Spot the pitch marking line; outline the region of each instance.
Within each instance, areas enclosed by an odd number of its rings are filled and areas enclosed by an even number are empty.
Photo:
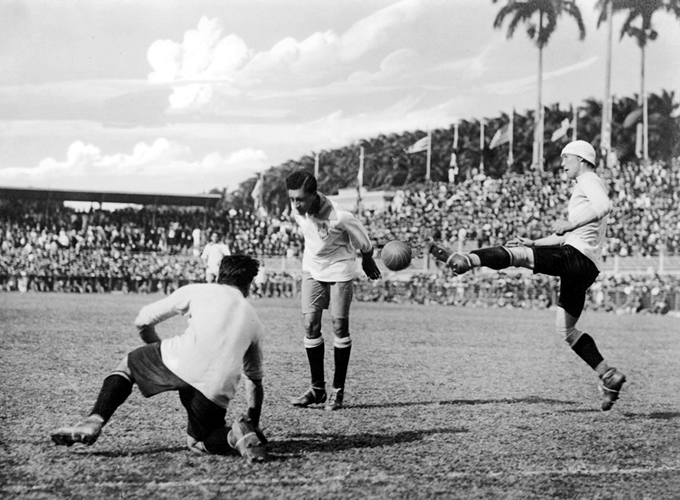
[[[269,480],[247,479],[227,481],[223,480],[194,480],[159,482],[153,481],[143,482],[139,481],[99,482],[95,484],[100,488],[149,487],[159,489],[165,489],[190,486],[226,486],[249,485],[258,486],[281,485],[301,485],[340,482],[351,479],[356,482],[379,483],[397,480],[411,480],[410,476],[404,475],[380,475],[370,478],[359,478],[358,476],[344,475],[309,480],[303,479],[277,479],[273,478]],[[556,470],[531,470],[512,472],[493,472],[485,473],[463,472],[453,472],[440,475],[420,476],[434,480],[487,477],[496,478],[505,476],[510,477],[563,476],[573,476],[642,475],[670,472],[680,472],[680,466],[663,466],[661,467],[616,469],[578,469]],[[0,491],[11,493],[23,493],[33,491],[49,491],[54,488],[55,484],[26,485],[16,484],[0,487]],[[71,481],[68,485],[79,486],[93,486],[92,483],[80,483]]]

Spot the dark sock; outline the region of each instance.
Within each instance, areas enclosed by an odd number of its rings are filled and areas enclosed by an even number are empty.
[[[212,454],[221,455],[232,455],[237,453],[228,443],[227,437],[230,429],[225,426],[222,426],[211,433],[203,442],[206,450]]]
[[[501,246],[484,248],[469,252],[476,255],[479,257],[482,266],[488,267],[495,270],[504,269],[511,266],[511,257],[508,251]]]
[[[109,420],[116,410],[128,397],[132,391],[132,383],[126,378],[120,375],[112,374],[105,379],[95,404],[90,414],[98,414],[103,418],[105,423]]]
[[[318,389],[325,389],[325,380],[324,361],[325,347],[323,341],[319,345],[312,347],[306,347],[306,351],[310,367],[312,386]]]
[[[333,388],[344,388],[351,351],[351,344],[350,346],[341,348],[334,347],[334,353],[335,371],[333,384]]]
[[[587,363],[594,371],[598,365],[604,360],[597,347],[593,338],[589,334],[583,333],[576,343],[572,347],[573,351]]]

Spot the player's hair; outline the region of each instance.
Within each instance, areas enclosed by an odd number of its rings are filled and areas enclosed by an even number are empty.
[[[315,177],[311,174],[305,171],[298,171],[289,175],[286,179],[286,188],[289,190],[295,190],[302,189],[306,193],[313,194],[317,192],[317,182]]]
[[[235,286],[243,291],[248,290],[254,278],[258,273],[260,263],[255,259],[246,255],[229,255],[222,258],[219,269],[217,283]]]

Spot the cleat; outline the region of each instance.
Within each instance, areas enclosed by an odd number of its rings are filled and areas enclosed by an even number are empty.
[[[601,382],[599,386],[602,396],[602,403],[601,407],[602,411],[607,411],[611,409],[614,404],[618,399],[621,388],[626,381],[626,376],[615,368],[610,368],[601,378]]]
[[[428,251],[438,260],[445,263],[446,267],[450,268],[457,274],[463,274],[473,268],[472,263],[467,255],[452,252],[435,244],[431,244]]]
[[[325,388],[320,388],[310,387],[307,391],[300,396],[291,399],[291,405],[299,407],[307,407],[313,404],[322,404],[326,401],[327,397],[326,393]]]
[[[344,392],[344,388],[333,388],[329,396],[325,406],[325,411],[334,411],[339,409],[343,407]]]
[[[261,430],[257,429],[247,418],[242,417],[235,420],[228,434],[227,439],[228,444],[239,452],[244,458],[250,462],[261,463],[267,460],[266,441]]]
[[[63,427],[58,429],[51,434],[51,438],[54,443],[58,445],[63,445],[69,447],[76,443],[81,443],[89,446],[95,443],[98,438],[102,428],[103,424],[101,417],[95,416],[91,416],[74,426]]]

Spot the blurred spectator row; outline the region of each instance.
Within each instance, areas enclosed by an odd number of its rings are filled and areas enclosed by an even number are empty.
[[[458,277],[442,274],[416,274],[407,280],[356,280],[354,295],[357,301],[494,308],[547,309],[557,304],[557,278],[527,273],[501,273],[475,273]],[[39,275],[24,273],[9,275],[0,274],[0,291],[90,293],[169,293],[186,284],[203,281],[203,273],[194,267],[183,267],[178,260],[157,258],[156,262],[136,262],[153,266],[154,272],[129,275],[116,271],[106,276],[93,273],[67,276],[56,273]],[[651,275],[647,276],[601,276],[589,290],[586,309],[619,313],[645,313],[666,314],[672,311],[680,315],[680,277]],[[301,285],[300,274],[295,272],[275,271],[263,271],[254,280],[251,291],[251,298],[292,298],[299,296]]]
[[[536,238],[548,235],[551,222],[566,215],[566,208],[571,191],[570,181],[563,177],[547,174],[529,173],[524,175],[510,174],[500,179],[493,179],[480,174],[459,184],[434,184],[398,191],[389,209],[381,213],[364,212],[363,216],[374,238],[383,243],[392,239],[400,239],[410,242],[414,248],[424,248],[427,240],[444,241],[454,248],[460,243],[465,248],[498,245],[517,235]],[[667,255],[680,255],[680,161],[676,159],[669,165],[660,162],[640,165],[630,164],[598,172],[608,184],[613,207],[609,217],[610,222],[604,255],[635,256],[657,256],[662,248]]]

